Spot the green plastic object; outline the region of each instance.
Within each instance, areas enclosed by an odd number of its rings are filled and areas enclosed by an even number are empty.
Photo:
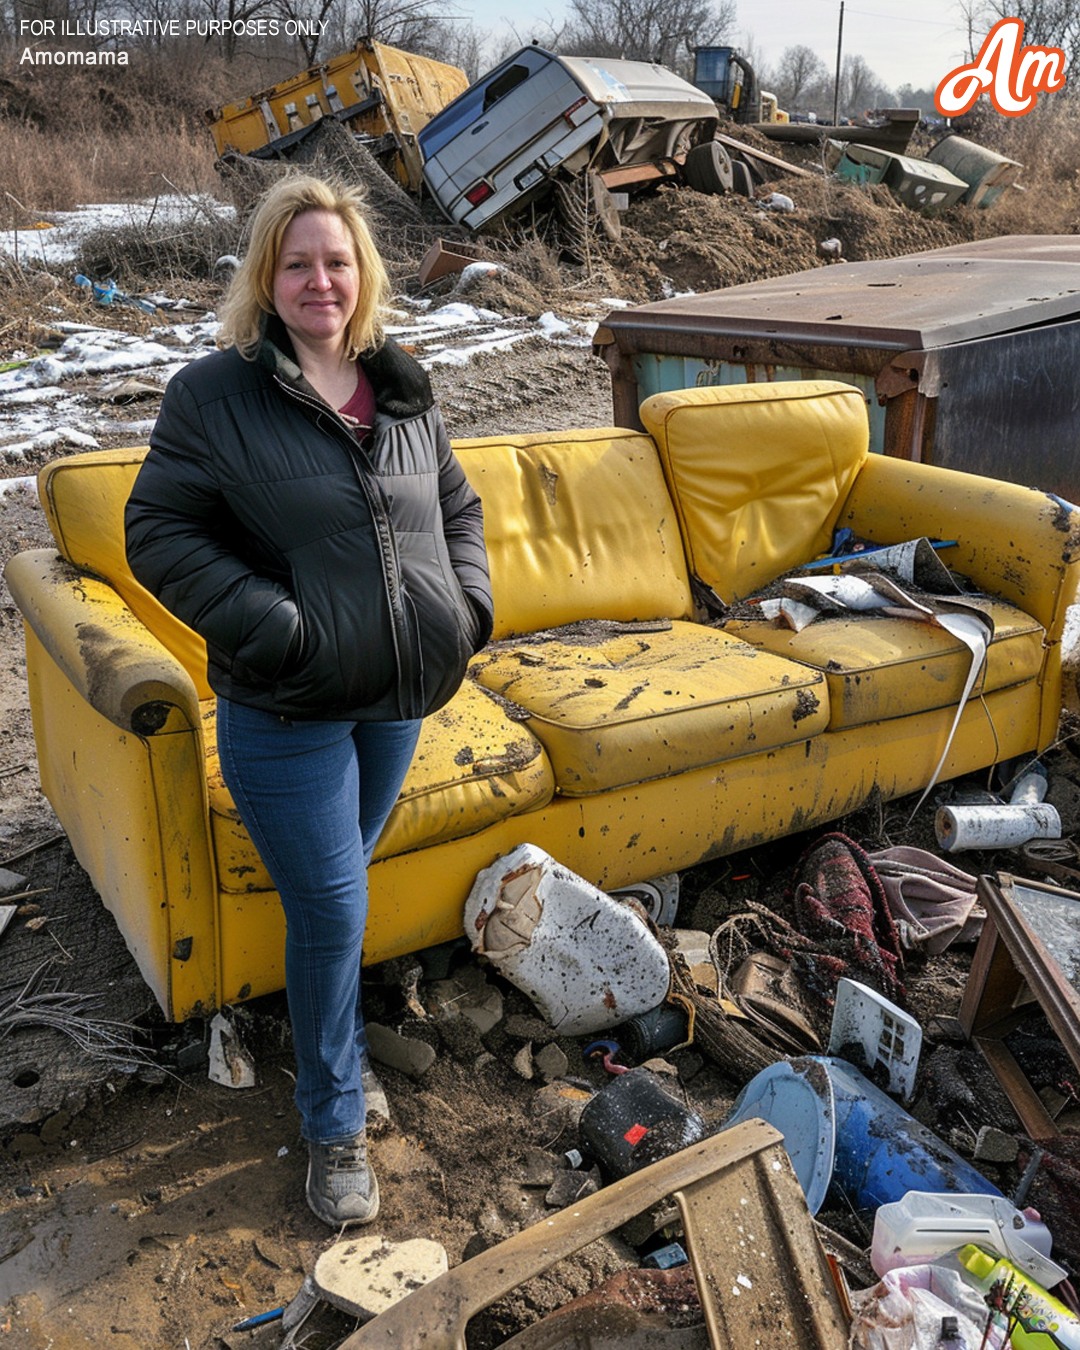
[[[1009,1342],[1013,1350],[1080,1350],[1080,1322],[1066,1306],[1033,1281],[1011,1262],[991,1254],[971,1243],[957,1251],[957,1260],[973,1284],[987,1294],[996,1283],[1001,1283],[1008,1308],[1018,1323],[1012,1329]]]

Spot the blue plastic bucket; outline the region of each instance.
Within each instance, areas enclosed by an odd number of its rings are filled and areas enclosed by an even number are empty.
[[[1002,1194],[987,1179],[845,1060],[833,1057],[807,1056],[777,1063],[762,1071],[743,1089],[724,1127],[760,1117],[779,1130],[812,1214],[818,1213],[831,1187],[842,1194],[856,1211],[869,1214],[883,1204],[899,1200],[909,1191]]]

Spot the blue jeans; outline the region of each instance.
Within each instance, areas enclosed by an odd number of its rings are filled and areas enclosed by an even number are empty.
[[[420,720],[393,722],[291,722],[266,712],[219,698],[217,706],[217,736],[222,771],[238,811],[280,895],[287,921],[285,979],[297,1066],[295,1098],[305,1139],[323,1144],[356,1135],[365,1123],[361,1068],[367,1053],[360,999],[361,949],[367,914],[367,869],[376,841],[397,798],[417,742]]]

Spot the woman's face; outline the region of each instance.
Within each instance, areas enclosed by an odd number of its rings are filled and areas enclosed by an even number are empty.
[[[331,210],[314,209],[295,216],[285,230],[274,274],[273,301],[275,309],[295,342],[301,345],[335,348],[343,347],[346,327],[357,305],[360,283],[358,264],[352,240],[341,218]]]

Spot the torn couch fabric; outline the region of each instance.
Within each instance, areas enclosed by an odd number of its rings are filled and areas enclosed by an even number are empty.
[[[928,955],[938,955],[954,941],[976,941],[985,919],[985,912],[977,902],[975,877],[934,854],[911,846],[896,846],[868,855],[881,882],[904,948],[924,950]]]

